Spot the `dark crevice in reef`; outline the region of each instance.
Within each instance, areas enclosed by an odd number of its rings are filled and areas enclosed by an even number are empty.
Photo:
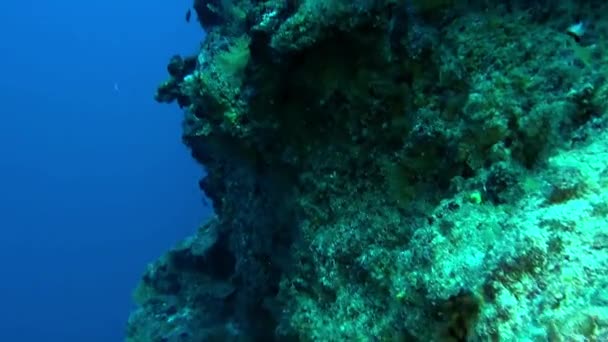
[[[156,101],[175,102],[184,110],[183,141],[208,172],[198,185],[213,203],[215,215],[192,235],[149,266],[135,294],[139,306],[130,317],[127,333],[128,342],[273,341],[439,341],[560,339],[566,335],[595,339],[606,329],[594,320],[581,318],[582,332],[551,316],[550,301],[539,288],[563,283],[550,266],[563,261],[565,251],[581,244],[565,242],[576,224],[544,217],[543,211],[601,190],[589,191],[590,168],[556,167],[557,153],[588,146],[605,126],[607,59],[604,48],[608,26],[592,13],[608,12],[605,2],[369,0],[194,1],[194,8],[207,35],[197,56],[171,58],[168,67],[169,78],[158,87]],[[527,291],[516,312],[508,300],[521,295]],[[529,322],[521,318],[539,316],[539,306],[546,320]],[[580,310],[573,305],[566,308],[573,315]],[[594,212],[605,212],[596,200]],[[569,206],[555,210],[568,213]]]

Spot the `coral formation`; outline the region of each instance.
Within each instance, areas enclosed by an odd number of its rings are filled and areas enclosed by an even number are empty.
[[[128,321],[127,342],[228,341],[599,341],[608,339],[608,127],[606,111],[608,104],[608,19],[608,5],[601,1],[562,1],[268,0],[195,0],[194,9],[206,34],[198,56],[173,57],[168,66],[169,79],[160,85],[155,98],[161,102],[177,102],[184,110],[183,140],[207,171],[199,186],[212,201],[216,215],[196,233],[148,267],[136,292],[137,307]]]

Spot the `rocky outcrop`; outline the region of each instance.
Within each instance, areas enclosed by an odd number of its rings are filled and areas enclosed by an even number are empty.
[[[279,1],[194,1],[200,23],[207,33],[198,56],[174,57],[168,65],[169,79],[158,87],[156,100],[176,103],[185,110],[183,140],[208,173],[199,185],[213,203],[216,215],[199,232],[149,266],[135,294],[139,305],[129,319],[127,341],[447,341],[600,340],[608,338],[607,217],[608,138],[606,131],[608,23],[593,13],[608,13],[603,2],[485,1],[297,0]]]

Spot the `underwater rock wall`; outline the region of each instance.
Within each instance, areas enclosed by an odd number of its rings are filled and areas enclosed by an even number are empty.
[[[134,295],[139,306],[129,318],[126,341],[575,341],[608,339],[608,136],[606,132],[608,57],[608,6],[600,1],[557,2],[537,1],[297,0],[267,1],[196,0],[193,7],[207,34],[198,56],[173,57],[168,65],[169,79],[160,85],[155,98],[160,102],[176,102],[184,111],[183,140],[208,173],[199,186],[212,201],[216,215],[193,235],[148,267]]]

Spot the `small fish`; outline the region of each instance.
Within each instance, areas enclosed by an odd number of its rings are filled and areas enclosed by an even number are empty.
[[[185,16],[186,22],[190,23],[188,22],[190,22],[191,14],[191,9],[187,9],[189,10],[187,11]]]
[[[581,21],[578,22],[568,27],[566,33],[572,37],[577,43],[580,43],[582,39],[586,32],[586,28],[587,28],[585,23]]]

